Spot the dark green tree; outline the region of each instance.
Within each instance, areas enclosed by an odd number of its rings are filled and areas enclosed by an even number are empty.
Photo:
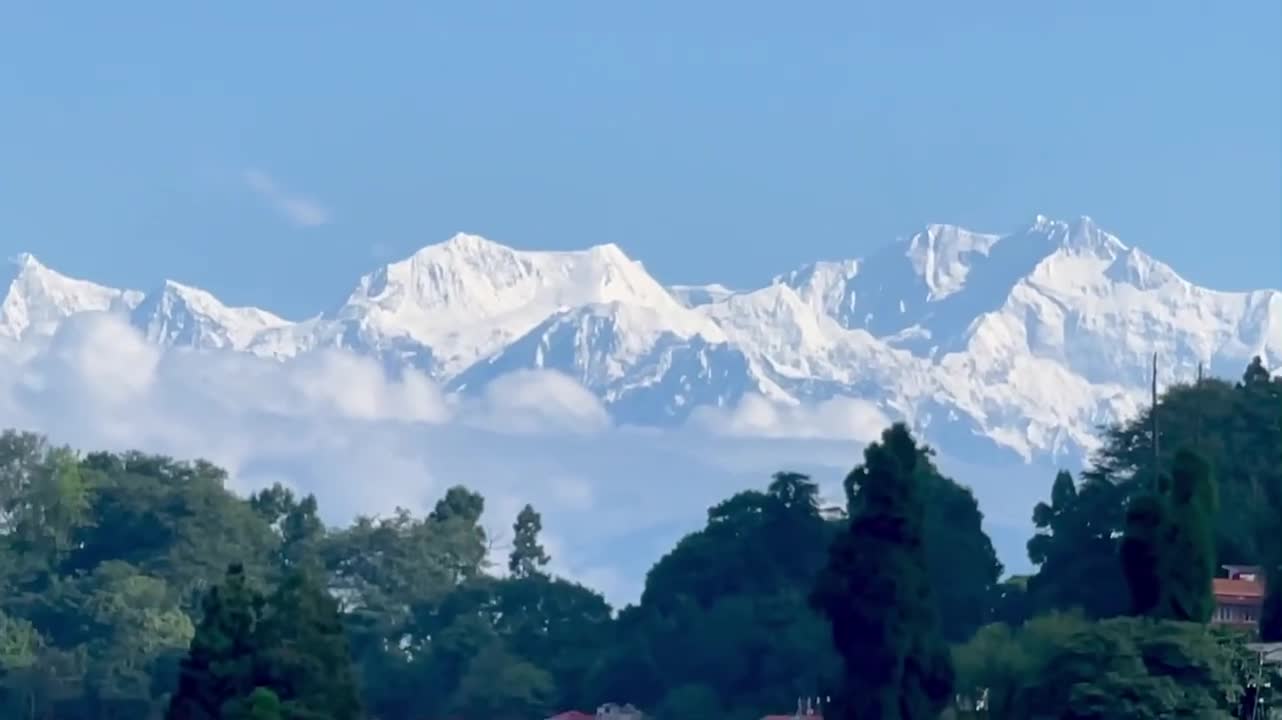
[[[815,586],[812,601],[831,621],[833,645],[844,661],[836,717],[848,719],[911,720],[937,718],[951,698],[953,676],[948,649],[940,637],[928,574],[924,522],[924,493],[920,451],[904,424],[894,425],[864,451],[864,464],[853,470],[851,483],[855,489],[848,530],[833,541],[827,566]]]
[[[527,578],[542,573],[542,569],[550,560],[538,537],[542,529],[541,516],[528,503],[520,512],[513,526],[514,533],[513,546],[509,557],[508,568],[513,578]]]
[[[270,689],[280,701],[284,717],[302,720],[354,720],[360,716],[361,709],[352,662],[337,603],[314,573],[305,568],[290,572],[269,598],[257,631],[256,685]]]
[[[227,571],[224,582],[210,590],[203,602],[204,614],[195,631],[188,654],[181,662],[177,688],[169,704],[165,720],[219,720],[226,708],[247,698],[255,688],[255,666],[259,653],[257,638],[257,625],[262,609],[262,596],[249,586],[243,567],[233,564]]]
[[[554,693],[553,679],[548,673],[528,662],[511,655],[497,643],[484,648],[470,660],[456,691],[452,706],[459,717],[492,718],[496,720],[522,720],[547,716]]]
[[[997,604],[998,584],[1003,568],[990,539],[983,529],[983,515],[971,490],[944,476],[935,467],[928,453],[923,452],[918,464],[922,474],[925,497],[925,542],[929,580],[932,587],[940,589],[933,596],[939,621],[940,631],[946,641],[956,643],[969,639],[978,628],[990,620]]]
[[[557,707],[585,707],[591,705],[591,691],[587,679],[595,663],[614,639],[610,606],[600,594],[578,584],[540,574],[525,577],[490,581],[484,599],[492,613],[494,629],[509,650],[547,672],[555,679]]]
[[[297,499],[292,491],[278,483],[251,496],[248,502],[256,513],[274,529],[279,539],[279,547],[276,553],[276,569],[282,573],[292,569],[305,566],[314,571],[321,569],[323,543],[326,536],[326,529],[319,517],[318,504],[314,496],[309,494],[301,500]]]
[[[674,688],[668,691],[657,708],[655,715],[666,720],[716,720],[724,716],[724,710],[721,705],[719,695],[707,685],[693,684],[686,684]]]
[[[1160,614],[1164,603],[1163,572],[1163,545],[1168,520],[1166,500],[1155,491],[1141,495],[1132,500],[1127,510],[1125,534],[1120,547],[1122,565],[1130,595],[1130,613],[1137,616],[1155,616]]]
[[[1170,387],[1160,398],[1156,409],[1146,408],[1139,416],[1106,429],[1087,476],[1103,479],[1122,487],[1126,493],[1147,492],[1155,486],[1151,415],[1158,412],[1161,437],[1158,466],[1168,475],[1179,449],[1193,449],[1215,470],[1219,508],[1215,524],[1216,555],[1222,563],[1265,565],[1276,547],[1275,509],[1282,506],[1282,378],[1271,378],[1258,358],[1251,363],[1238,384],[1212,378]]]
[[[580,707],[625,700],[653,710],[666,702],[670,689],[695,686],[713,693],[728,718],[753,717],[794,707],[798,696],[823,694],[837,674],[838,660],[832,648],[828,623],[805,600],[826,560],[828,541],[844,528],[844,523],[824,521],[817,508],[817,486],[802,474],[780,472],[765,491],[743,491],[709,509],[706,526],[686,536],[649,571],[640,605],[624,609],[609,631],[613,638],[584,685],[592,695]],[[553,673],[562,683],[563,671]]]
[[[1163,575],[1163,585],[1170,587],[1165,594],[1165,616],[1174,620],[1201,623],[1209,622],[1215,606],[1212,584],[1216,569],[1215,522],[1218,507],[1215,483],[1208,463],[1196,453],[1182,448],[1175,455],[1169,492],[1169,524],[1161,549],[1159,565]]]
[[[1131,618],[1115,618],[1100,622],[1078,622],[1074,631],[1022,649],[1024,659],[1011,685],[1015,688],[1010,717],[1052,717],[1070,719],[1124,718],[1131,719],[1199,718],[1230,720],[1243,689],[1239,672],[1242,650],[1240,638],[1213,632],[1198,624]]]
[[[1206,623],[1214,610],[1212,583],[1216,568],[1214,523],[1217,503],[1214,483],[1208,464],[1199,456],[1187,449],[1175,453],[1172,476],[1153,491],[1137,495],[1128,507],[1126,530],[1121,546],[1121,558],[1132,600],[1132,613],[1173,620]]]
[[[1239,467],[1227,469],[1245,477],[1251,486],[1263,489],[1266,502],[1256,529],[1256,543],[1261,549],[1258,561],[1265,569],[1267,591],[1259,629],[1261,641],[1270,642],[1282,641],[1282,544],[1276,541],[1282,534],[1282,378],[1271,378],[1260,357],[1255,357],[1235,389],[1240,400],[1237,427],[1240,433],[1250,438],[1249,446],[1255,450],[1237,458]],[[1218,476],[1225,483],[1232,479],[1221,466]],[[1233,500],[1226,497],[1225,506]]]
[[[1123,528],[1125,489],[1106,479],[1088,475],[1079,487],[1068,472],[1060,471],[1053,482],[1050,503],[1043,502],[1034,507],[1033,518],[1037,532],[1028,543],[1029,558],[1039,569],[1027,582],[1026,610],[1032,615],[1056,611],[1080,610],[1089,618],[1111,617],[1123,613],[1127,606],[1127,588],[1119,560],[1119,544],[1116,536]]]

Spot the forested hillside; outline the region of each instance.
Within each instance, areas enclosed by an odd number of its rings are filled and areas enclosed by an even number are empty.
[[[972,712],[975,696],[989,697],[987,717],[1030,717],[1031,708],[1056,708],[1049,717],[1226,717],[1240,706],[1247,664],[1239,639],[1203,629],[1209,575],[1219,563],[1260,564],[1276,572],[1282,559],[1282,383],[1256,362],[1238,382],[1208,379],[1166,391],[1156,409],[1104,432],[1102,447],[1087,473],[1055,477],[1047,501],[1031,509],[1039,533],[1028,543],[1036,574],[1004,580],[975,499],[897,425],[851,464],[845,518],[821,514],[815,484],[806,476],[781,471],[762,490],[745,490],[709,509],[705,527],[685,537],[650,570],[639,604],[614,612],[594,590],[547,574],[539,513],[529,506],[514,519],[511,555],[486,564],[492,540],[482,528],[485,499],[463,487],[451,488],[426,515],[405,511],[329,529],[320,521],[316,501],[277,486],[242,498],[225,489],[226,473],[207,463],[132,453],[78,452],[16,430],[0,435],[0,718],[379,718],[387,720],[454,718],[540,719],[558,711],[628,701],[665,720],[739,720],[793,709],[798,697],[854,698],[853,657],[877,658],[874,667],[917,667],[921,691],[884,685],[860,690],[858,697],[895,697],[932,717],[940,697],[953,713]],[[1282,592],[1270,596],[1263,634],[1282,637]],[[879,642],[841,628],[888,627]],[[1155,461],[1151,431],[1155,410],[1161,439]],[[912,606],[909,619],[887,615]]]

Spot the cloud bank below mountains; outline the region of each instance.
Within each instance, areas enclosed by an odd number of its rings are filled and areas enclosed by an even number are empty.
[[[243,354],[164,349],[149,343],[120,316],[88,312],[68,319],[52,338],[12,343],[0,353],[0,425],[43,432],[53,441],[84,449],[139,449],[187,459],[203,457],[228,469],[234,491],[247,492],[278,482],[317,495],[328,522],[342,525],[358,514],[385,514],[400,506],[423,513],[450,485],[463,484],[486,496],[485,522],[500,552],[520,505],[530,501],[544,516],[545,538],[556,572],[601,589],[614,604],[636,600],[647,569],[685,533],[702,525],[707,507],[739,490],[764,487],[775,470],[809,471],[830,498],[840,497],[840,479],[860,458],[860,449],[890,422],[872,405],[856,399],[838,399],[812,406],[781,406],[753,396],[733,408],[701,409],[684,427],[667,430],[615,426],[597,398],[566,376],[546,371],[518,371],[490,383],[478,397],[444,395],[429,379],[412,371],[390,379],[376,362],[338,351],[321,351],[283,364]],[[942,469],[974,487],[1004,561],[1018,565],[1032,504],[1050,482],[1041,469],[1009,468],[999,474],[973,468],[959,474],[943,457]]]

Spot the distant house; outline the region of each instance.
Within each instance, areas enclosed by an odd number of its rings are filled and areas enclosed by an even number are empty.
[[[1212,624],[1236,627],[1253,632],[1257,629],[1265,594],[1265,585],[1260,567],[1248,566],[1225,565],[1228,577],[1213,579],[1213,589],[1216,606],[1211,620]]]

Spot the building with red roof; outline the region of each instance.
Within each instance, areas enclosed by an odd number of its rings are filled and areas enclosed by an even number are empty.
[[[1212,582],[1216,605],[1211,622],[1215,624],[1236,627],[1253,632],[1257,629],[1264,600],[1266,587],[1259,567],[1247,566],[1224,566],[1229,576],[1225,578],[1215,578]]]

